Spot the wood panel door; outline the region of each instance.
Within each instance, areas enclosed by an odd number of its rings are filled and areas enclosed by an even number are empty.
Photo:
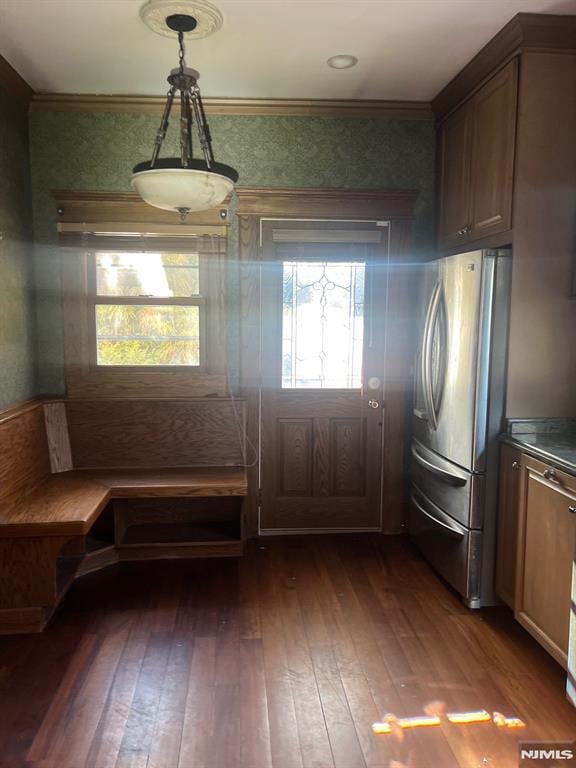
[[[471,188],[469,230],[468,239],[474,240],[510,229],[512,222],[512,202],[515,136],[517,104],[517,73],[518,63],[515,59],[489,81],[473,98],[473,119],[471,159]]]
[[[349,225],[313,223],[263,222],[262,331],[261,470],[260,530],[347,530],[380,529],[382,454],[382,389],[384,358],[384,314],[386,287],[388,229],[369,224]]]
[[[520,502],[518,557],[516,584],[515,617],[549,652],[560,663],[566,668],[570,618],[572,575],[576,543],[576,479],[525,455],[522,461],[522,484]]]
[[[465,242],[470,216],[470,174],[472,123],[472,102],[466,102],[444,121],[440,128],[440,220],[439,224],[440,236],[440,245],[446,248],[453,248]]]
[[[500,459],[497,546],[496,579],[496,590],[499,597],[512,608],[514,608],[516,575],[516,562],[518,538],[518,520],[522,454],[511,446],[503,444]]]

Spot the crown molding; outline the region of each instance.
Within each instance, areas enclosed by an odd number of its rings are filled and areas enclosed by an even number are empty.
[[[519,13],[492,38],[479,52],[439,93],[432,101],[432,107],[437,120],[441,119],[482,85],[494,72],[516,56],[528,51],[544,53],[558,52],[576,53],[576,15],[558,15]]]
[[[426,102],[368,100],[281,99],[231,98],[202,98],[207,115],[241,116],[293,116],[316,117],[343,117],[400,120],[434,120],[431,104]],[[57,94],[34,94],[31,104],[32,111],[111,112],[121,112],[143,114],[162,114],[165,103],[165,96],[98,95],[90,94]]]
[[[4,57],[0,55],[0,86],[15,97],[25,104],[30,103],[34,93],[32,88]]]

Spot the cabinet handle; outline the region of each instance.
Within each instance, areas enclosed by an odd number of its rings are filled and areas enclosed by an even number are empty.
[[[572,514],[576,514],[576,506],[572,506],[572,505],[568,507],[568,511]]]
[[[550,481],[559,483],[560,482],[554,469],[546,469],[543,474],[544,478]]]
[[[519,461],[515,460],[512,463],[512,469],[516,470],[520,470],[521,466]]]

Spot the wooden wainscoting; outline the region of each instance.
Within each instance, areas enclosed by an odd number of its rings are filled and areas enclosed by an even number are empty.
[[[38,402],[31,402],[21,407],[8,410],[0,414],[0,505],[33,489],[49,477],[51,471],[42,408]]]
[[[74,400],[66,402],[67,416],[73,465],[77,469],[172,467],[240,466],[244,463],[245,443],[245,425],[244,402],[240,400],[203,398],[191,400]]]

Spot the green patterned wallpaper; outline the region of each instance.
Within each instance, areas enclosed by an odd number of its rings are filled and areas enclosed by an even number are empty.
[[[32,220],[31,211],[27,108],[0,87],[0,337],[0,409],[35,396],[35,378],[32,301]]]
[[[282,117],[214,117],[210,120],[217,159],[236,167],[240,174],[239,185],[269,187],[378,187],[418,189],[420,193],[417,205],[416,246],[424,250],[432,243],[435,128],[431,122]],[[63,366],[61,304],[58,254],[55,245],[55,207],[50,189],[128,190],[131,168],[138,162],[149,158],[159,120],[158,116],[103,113],[36,112],[31,114],[30,123],[35,235],[38,242],[36,253],[36,274],[38,295],[37,318],[42,392],[53,394],[63,392]],[[234,344],[237,275],[232,262],[229,283],[232,348]],[[231,232],[232,255],[235,249],[236,232]],[[173,124],[168,138],[174,143],[175,133]]]

